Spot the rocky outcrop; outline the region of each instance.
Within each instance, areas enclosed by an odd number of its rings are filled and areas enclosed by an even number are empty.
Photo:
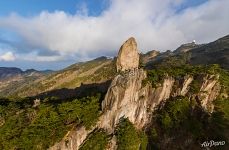
[[[214,107],[213,102],[219,94],[220,90],[220,85],[218,81],[219,77],[220,76],[212,75],[208,75],[203,78],[203,82],[199,92],[198,97],[200,101],[202,107],[207,111],[211,113],[212,112],[213,112]]]
[[[40,99],[36,99],[32,102],[34,103],[33,106],[34,107],[38,107],[40,104]]]
[[[134,125],[138,129],[142,129],[148,125],[151,121],[152,116],[153,112],[157,105],[173,96],[184,96],[189,94],[189,87],[193,80],[193,77],[188,75],[182,79],[175,79],[170,76],[166,76],[158,87],[153,88],[150,83],[143,85],[143,80],[147,78],[146,72],[142,69],[138,69],[138,58],[139,59],[135,40],[131,38],[121,47],[117,61],[117,70],[121,71],[113,80],[110,85],[106,94],[105,98],[102,103],[102,112],[97,123],[92,129],[88,131],[83,127],[76,128],[69,132],[61,142],[55,144],[50,150],[75,150],[79,149],[80,145],[85,141],[87,137],[93,130],[97,128],[101,128],[105,130],[109,134],[113,135],[115,128],[119,121],[123,117],[128,118]],[[200,100],[203,107],[207,109],[211,106],[212,102],[216,97],[219,92],[220,87],[218,83],[218,77],[214,76],[206,76],[203,80],[200,91],[196,96],[198,96]],[[109,143],[107,150],[113,150],[117,149],[116,141],[116,137],[114,135]],[[128,58],[132,60],[131,61],[132,65],[128,64]],[[130,55],[124,54],[128,52],[135,53]],[[134,62],[134,59],[128,57],[131,56],[133,56],[137,62]]]
[[[62,140],[54,145],[55,146],[50,147],[48,150],[78,150],[80,146],[84,141],[89,134],[93,131],[95,127],[91,128],[93,129],[87,130],[86,129],[86,128],[82,126],[75,128],[68,132]]]
[[[173,91],[172,96],[175,97],[180,95],[181,96],[185,96],[189,90],[189,87],[192,81],[193,81],[193,77],[189,75],[185,75],[183,79],[179,80],[176,81],[178,85],[177,85],[173,87]]]
[[[102,109],[104,113],[103,114],[100,118],[98,125],[101,128],[105,129],[107,132],[112,133],[114,130],[116,124],[118,124],[120,118],[124,117],[127,118],[137,126],[135,127],[141,128],[145,125],[147,120],[148,120],[148,115],[146,111],[147,109],[147,99],[149,94],[148,93],[148,88],[142,88],[142,80],[146,78],[146,73],[144,70],[140,69],[135,69],[130,71],[125,73],[126,74],[116,76],[114,80],[113,80],[105,98],[105,99],[102,103]]]
[[[131,37],[122,45],[119,51],[116,63],[116,68],[118,73],[118,71],[122,71],[138,68],[139,64],[139,56],[137,46],[137,44],[134,38],[132,37]]]

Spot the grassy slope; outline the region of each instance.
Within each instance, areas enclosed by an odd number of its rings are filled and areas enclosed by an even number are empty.
[[[27,82],[19,87],[17,86],[13,88],[15,89],[10,88],[6,91],[1,92],[2,95],[6,95],[9,96],[13,95],[22,96],[33,96],[43,92],[55,89],[67,88],[72,89],[80,86],[82,83],[87,84],[94,83],[98,83],[109,80],[110,79],[115,75],[115,68],[114,63],[111,59],[101,58],[90,61],[82,63],[78,63],[70,66],[63,70],[62,70],[50,75],[43,78],[39,78],[35,80],[27,80]]]

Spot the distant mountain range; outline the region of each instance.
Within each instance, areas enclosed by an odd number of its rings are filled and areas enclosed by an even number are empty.
[[[40,71],[33,69],[29,69],[24,71],[19,68],[13,67],[0,67],[0,80],[12,77],[19,76],[19,75],[24,76],[22,75],[27,76],[31,75],[30,76],[37,74],[35,75],[39,75],[51,73],[53,72],[52,70],[48,70]]]

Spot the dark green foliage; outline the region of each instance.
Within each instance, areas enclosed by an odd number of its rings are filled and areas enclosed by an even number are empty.
[[[118,143],[118,150],[136,150],[140,148],[143,150],[146,149],[147,137],[141,132],[136,130],[132,123],[127,119],[125,118],[121,118],[119,124],[116,129],[117,145]]]
[[[188,64],[189,61],[191,57],[191,54],[189,53],[180,53],[180,54],[173,56],[169,56],[163,59],[157,63],[156,61],[155,66],[157,68],[163,68],[170,69],[176,67],[180,67],[185,65]]]
[[[222,84],[223,85],[229,89],[229,75],[228,71],[221,69],[219,65],[215,64],[207,66],[193,66],[186,64],[184,65],[183,65],[168,67],[163,66],[159,68],[158,69],[158,65],[155,69],[149,70],[147,72],[147,79],[143,80],[143,85],[144,85],[148,82],[150,82],[151,83],[153,87],[157,87],[157,85],[161,83],[166,76],[170,76],[175,78],[178,79],[182,78],[186,75],[190,75],[194,77],[194,81],[191,85],[191,92],[195,93],[196,92],[199,90],[201,82],[199,78],[199,77],[203,77],[203,76],[208,74],[211,75],[215,75],[219,74],[220,76],[220,80]]]
[[[174,128],[178,128],[184,121],[188,119],[188,117],[190,110],[189,101],[187,98],[183,97],[179,97],[175,100],[171,100],[165,104],[164,108],[158,112],[158,114],[157,119],[159,123],[160,123],[162,128],[166,131],[174,131]]]
[[[58,112],[56,111],[54,107],[50,106],[41,105],[39,108],[39,112],[36,117],[31,123],[31,124],[24,129],[20,137],[21,142],[19,147],[25,149],[45,149],[52,145],[57,141],[61,140],[61,139],[67,131],[70,128],[65,127],[62,121],[59,116]]]
[[[41,104],[38,108],[33,108],[32,105],[27,104],[23,104],[23,101],[16,102],[7,100],[1,101],[0,110],[0,114],[1,120],[5,120],[5,123],[1,126],[0,131],[0,148],[3,149],[41,149],[41,150],[46,149],[51,146],[56,142],[62,139],[69,129],[70,130],[73,126],[80,124],[84,125],[86,128],[90,128],[97,120],[99,115],[99,95],[95,97],[87,97],[63,103],[56,105],[51,104],[53,103]]]
[[[200,81],[199,81],[196,79],[191,82],[189,92],[193,94],[195,94],[199,92],[201,87],[201,85]]]
[[[215,101],[215,106],[216,106],[214,111],[211,115],[203,110],[198,104],[191,101],[186,97],[176,97],[168,100],[163,104],[159,108],[155,113],[152,123],[152,127],[148,129],[149,145],[147,145],[151,148],[160,149],[167,149],[168,147],[171,149],[200,149],[200,143],[210,140],[220,141],[224,140],[227,144],[228,139],[229,129],[229,123],[228,119],[229,114],[228,110],[229,110],[229,99],[219,100]],[[171,139],[172,140],[166,143],[162,143],[167,139]],[[220,149],[227,149],[225,145],[224,147],[220,147]],[[189,141],[185,145],[185,141]],[[173,144],[176,143],[176,145]]]
[[[95,124],[99,116],[99,100],[98,96],[97,98],[95,97],[93,97],[89,99],[87,98],[83,98],[82,101],[80,109],[81,107],[81,120],[83,125],[88,129],[94,124]]]
[[[221,82],[222,90],[226,90],[222,92],[229,93],[229,70],[225,70],[220,68],[217,68],[216,72],[220,75],[219,78],[220,84]]]
[[[139,136],[141,140],[140,150],[147,150],[148,141],[148,137],[147,136],[144,132],[140,132],[139,135]]]
[[[160,83],[161,83],[166,76],[168,76],[168,75],[173,77],[176,78],[182,77],[189,74],[193,74],[194,73],[194,69],[190,66],[179,66],[181,67],[167,68],[160,68],[156,69],[158,68],[152,70],[148,70],[147,75],[147,79],[146,79],[142,82],[146,82],[147,81],[151,83],[153,87],[155,87]]]
[[[63,121],[65,124],[78,123],[76,124],[81,123],[87,128],[89,128],[96,122],[99,115],[99,97],[86,97],[88,98],[83,98],[79,100],[74,100],[71,102],[69,102],[63,103],[58,106],[58,110],[61,117],[62,119],[63,117]]]
[[[219,129],[224,130],[229,130],[228,128],[229,126],[229,99],[227,98],[228,99],[223,99],[215,100],[215,110],[212,116],[212,123],[213,123],[219,127]]]
[[[80,150],[105,150],[106,147],[108,143],[109,137],[105,131],[98,131],[91,133],[84,144],[83,144],[81,148],[80,146]]]
[[[153,87],[156,87],[158,83],[162,81],[162,79],[165,75],[164,72],[160,72],[159,70],[150,70],[152,71],[148,71],[148,75],[146,76],[149,78],[145,79],[151,82]],[[145,81],[146,80],[142,81],[145,82]]]
[[[29,124],[28,120],[25,115],[25,113],[20,113],[22,114],[12,116],[7,119],[5,123],[0,129],[0,147],[2,147],[2,149],[10,149],[14,147],[18,144],[20,143],[18,138],[23,131],[23,128]]]

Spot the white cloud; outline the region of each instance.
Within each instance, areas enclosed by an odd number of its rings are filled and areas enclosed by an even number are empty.
[[[7,52],[1,55],[0,56],[0,61],[14,61],[16,59],[13,53],[11,52]]]
[[[29,47],[41,49],[46,49],[50,51],[55,51],[61,53],[61,56],[52,56],[53,61],[62,59],[63,56],[76,55],[83,58],[94,57],[104,55],[111,55],[116,54],[119,47],[128,37],[132,36],[136,37],[141,51],[145,52],[152,49],[157,49],[161,50],[174,49],[181,44],[185,42],[189,42],[195,39],[198,43],[209,42],[229,33],[229,8],[228,10],[229,0],[210,0],[203,4],[197,7],[189,8],[181,12],[177,13],[176,12],[175,6],[179,5],[184,0],[165,0],[161,1],[155,0],[146,0],[142,1],[136,0],[110,0],[110,7],[103,11],[101,15],[96,17],[88,16],[87,13],[87,8],[84,4],[82,7],[82,11],[72,15],[66,13],[62,11],[57,11],[52,13],[44,11],[37,16],[27,18],[14,14],[6,18],[0,18],[0,26],[12,30],[20,35],[23,39],[25,44]],[[48,59],[43,56],[38,56],[36,60],[41,61]]]

